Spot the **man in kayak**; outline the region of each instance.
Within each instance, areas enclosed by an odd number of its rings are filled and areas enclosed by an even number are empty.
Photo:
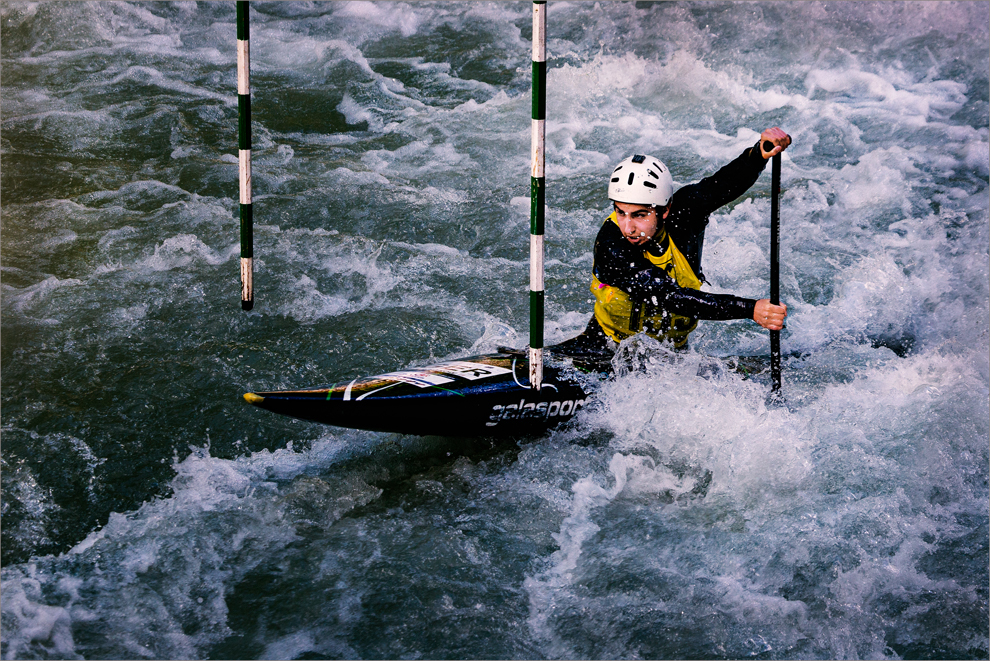
[[[787,311],[785,305],[772,305],[768,299],[757,300],[699,291],[704,279],[701,268],[704,232],[711,213],[743,194],[755,183],[769,159],[783,151],[792,141],[779,127],[763,130],[759,142],[713,175],[673,192],[673,180],[665,164],[650,156],[635,155],[621,162],[611,174],[608,192],[614,209],[596,237],[591,289],[595,296],[594,314],[583,334],[546,349],[550,353],[575,357],[610,356],[617,343],[641,331],[676,348],[684,348],[699,319],[710,320],[751,319],[768,330],[782,330]]]

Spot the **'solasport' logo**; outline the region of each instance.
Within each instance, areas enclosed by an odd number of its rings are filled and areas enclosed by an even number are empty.
[[[587,402],[587,398],[583,399],[533,403],[527,403],[525,399],[521,399],[518,404],[502,405],[496,405],[492,407],[492,412],[486,426],[493,427],[504,421],[528,419],[542,419],[546,420],[557,417],[569,417],[575,414]]]

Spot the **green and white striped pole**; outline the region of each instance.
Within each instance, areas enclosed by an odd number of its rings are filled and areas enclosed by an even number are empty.
[[[532,161],[531,186],[530,322],[529,376],[531,387],[537,390],[541,389],[543,374],[544,308],[545,297],[544,286],[545,171],[546,61],[546,0],[534,0],[533,10],[532,65]]]
[[[241,294],[242,310],[252,310],[254,301],[253,284],[253,219],[251,189],[251,129],[249,65],[249,1],[239,0],[236,2],[237,30],[238,76],[237,84],[239,120],[238,135],[240,196]]]

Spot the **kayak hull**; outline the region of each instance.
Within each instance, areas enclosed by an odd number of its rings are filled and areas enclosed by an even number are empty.
[[[513,353],[496,353],[470,357],[302,390],[247,393],[245,399],[256,406],[282,415],[353,429],[420,435],[467,436],[541,433],[571,418],[588,403],[591,391],[552,366],[544,366],[544,379],[539,391],[528,384],[528,361],[526,356]]]

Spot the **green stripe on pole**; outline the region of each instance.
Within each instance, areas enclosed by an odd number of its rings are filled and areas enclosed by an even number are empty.
[[[241,258],[253,258],[253,208],[251,204],[240,204],[240,226]]]
[[[249,2],[245,0],[239,0],[236,3],[236,14],[237,36],[237,40],[247,40],[249,32]]]
[[[242,150],[247,150],[251,149],[251,100],[250,95],[238,95],[238,114],[239,118],[238,127],[238,147]]]
[[[544,341],[544,309],[545,291],[534,291],[530,290],[530,346],[534,348],[542,348]]]
[[[546,189],[545,178],[541,178],[531,177],[531,234],[537,235],[541,235],[545,233],[545,195]]]
[[[532,61],[532,119],[537,120],[544,120],[546,117],[546,79],[547,65],[545,61]]]

